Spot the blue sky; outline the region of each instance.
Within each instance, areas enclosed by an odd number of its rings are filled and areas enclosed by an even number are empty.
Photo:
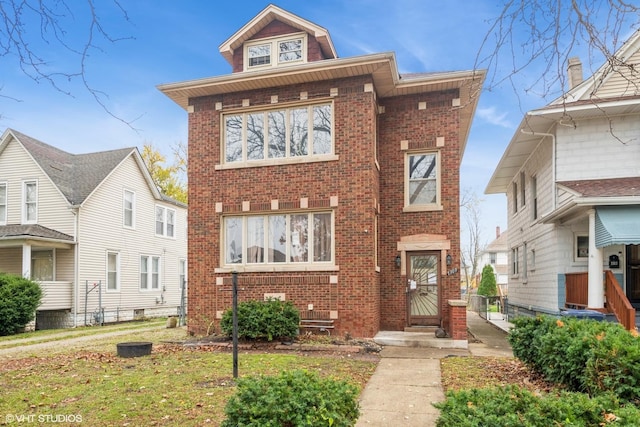
[[[139,0],[123,3],[129,19],[125,20],[120,12],[106,1],[97,2],[102,24],[109,34],[122,40],[115,42],[97,38],[86,67],[89,84],[109,96],[101,98],[111,112],[133,125],[127,125],[106,113],[76,80],[59,80],[59,86],[73,96],[60,92],[44,81],[36,82],[26,77],[12,55],[0,57],[0,132],[9,127],[72,153],[79,153],[152,144],[169,158],[172,146],[187,142],[187,113],[156,89],[156,85],[231,73],[231,67],[218,52],[218,46],[268,5],[269,1],[243,0],[232,2],[209,1]],[[400,73],[440,71],[471,70],[481,42],[488,28],[488,21],[500,13],[498,1],[484,0],[325,0],[313,1],[281,0],[272,3],[328,29],[340,58],[389,51],[395,52]],[[506,229],[506,195],[483,195],[488,180],[522,117],[523,111],[543,106],[547,101],[535,96],[516,95],[513,86],[506,84],[491,91],[482,93],[461,168],[461,187],[477,193],[483,200],[481,218],[484,242],[488,244],[495,236],[495,226]],[[84,21],[87,11],[83,1],[72,1],[73,17],[67,21],[67,43],[81,47],[80,39],[87,31]],[[51,70],[76,70],[78,57],[52,44],[45,46],[45,56]],[[523,73],[521,77],[524,83],[530,77]]]

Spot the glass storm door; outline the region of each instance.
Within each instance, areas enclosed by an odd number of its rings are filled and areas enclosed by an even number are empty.
[[[626,291],[627,297],[631,303],[636,309],[640,308],[640,245],[626,245],[626,265],[627,269],[626,274]]]
[[[409,324],[425,326],[440,325],[440,276],[439,272],[440,258],[440,252],[435,251],[433,252],[421,252],[407,253],[408,300],[409,312]]]

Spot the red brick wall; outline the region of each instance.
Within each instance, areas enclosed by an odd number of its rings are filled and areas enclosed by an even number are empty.
[[[250,40],[255,40],[295,33],[299,33],[302,32],[298,29],[276,20],[274,20],[253,36]],[[326,59],[321,50],[320,45],[314,36],[308,33],[307,48],[307,61],[310,62]],[[244,48],[239,48],[234,51],[232,65],[234,73],[244,71],[243,64]]]
[[[243,200],[251,202],[251,213],[259,213],[260,206],[269,213],[271,199],[278,199],[283,212],[283,205],[298,209],[301,196],[309,199],[309,206],[328,206],[330,196],[338,196],[339,204],[335,210],[335,261],[340,271],[306,272],[239,273],[240,299],[262,299],[265,292],[282,292],[302,310],[312,303],[315,310],[338,310],[335,333],[371,338],[377,331],[380,321],[380,299],[379,277],[374,264],[374,200],[378,200],[377,172],[374,161],[375,105],[373,93],[363,91],[364,83],[370,83],[370,78],[352,78],[321,83],[201,98],[190,100],[195,112],[189,114],[189,261],[189,330],[195,333],[203,333],[212,325],[216,326],[215,313],[231,307],[230,285],[216,285],[216,276],[222,276],[228,282],[231,273],[215,274],[215,268],[220,266],[220,235],[222,215],[215,212],[215,202],[223,202],[225,212],[240,212]],[[298,99],[301,91],[307,91],[310,98],[320,98],[334,101],[334,134],[336,161],[237,169],[215,170],[215,165],[220,163],[220,126],[221,112],[215,110],[215,102],[222,102],[225,109],[241,105],[243,99],[249,99],[252,107],[262,105],[271,109],[271,96],[277,94],[280,102]],[[329,96],[331,88],[339,88],[339,95],[333,98]],[[338,284],[328,283],[331,276],[338,276]]]
[[[408,323],[406,305],[406,278],[394,264],[394,257],[398,255],[397,244],[401,237],[416,234],[444,234],[451,242],[449,253],[453,258],[452,269],[459,264],[459,153],[459,116],[457,110],[451,107],[453,98],[459,97],[456,91],[451,91],[382,99],[378,102],[386,109],[379,117],[379,156],[382,174],[381,185],[381,198],[382,202],[380,228],[381,300],[381,330],[402,330]],[[404,198],[404,153],[401,149],[400,140],[409,140],[409,149],[436,148],[436,137],[445,137],[445,146],[441,148],[440,169],[442,211],[418,212],[403,212]],[[441,300],[442,325],[449,331],[449,299],[460,299],[459,273],[448,276],[444,270],[442,279]],[[426,109],[418,110],[418,102],[426,102]]]

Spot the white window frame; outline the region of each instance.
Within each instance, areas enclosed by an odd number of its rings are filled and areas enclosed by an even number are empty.
[[[133,190],[123,189],[123,202],[122,209],[123,215],[123,228],[135,229],[136,225],[136,194]],[[127,196],[129,193],[131,196],[131,224],[127,224],[126,217],[127,219]]]
[[[519,251],[520,253],[519,247],[515,247],[511,249],[511,275],[514,276],[518,276],[519,274]]]
[[[38,180],[26,180],[22,182],[22,224],[36,224],[38,221]],[[35,185],[35,201],[27,201],[27,188],[31,185]],[[35,206],[34,212],[35,218],[28,218],[28,204],[33,203]]]
[[[5,181],[0,181],[0,188],[4,188],[4,199],[0,198],[0,225],[7,225],[8,209],[8,200],[9,196],[8,191],[8,183]]]
[[[41,250],[32,250],[31,255],[31,262],[30,271],[31,279],[39,282],[54,281],[56,280],[56,248]],[[44,279],[37,277],[35,277],[34,273],[36,269],[34,265],[35,261],[41,259],[45,259],[50,260],[51,264],[51,279]]]
[[[244,48],[244,71],[248,71],[272,68],[275,67],[295,65],[307,62],[307,53],[308,39],[306,33],[302,32],[300,33],[295,33],[269,38],[262,39],[245,43]],[[280,60],[280,43],[285,42],[297,41],[301,40],[301,57],[293,60]],[[249,50],[253,47],[259,46],[268,46],[269,52],[269,62],[264,62],[254,65],[250,64]]]
[[[120,290],[121,269],[120,268],[120,253],[117,251],[107,251],[105,259],[106,263],[105,268],[106,278],[106,282],[105,286],[106,292],[119,292]],[[110,265],[109,260],[110,256],[115,256],[115,260],[116,264],[115,269],[116,280],[115,287],[110,287],[110,280],[109,276],[110,272]]]
[[[176,224],[175,223],[177,219],[177,210],[164,206],[160,205],[156,205],[154,209],[154,229],[156,236],[158,236],[175,239]],[[158,233],[158,209],[162,210],[162,229],[160,233]],[[172,227],[169,227],[169,218],[172,217],[173,219]],[[173,215],[168,215],[170,211]]]
[[[240,268],[259,271],[266,268],[274,271],[281,269],[302,270],[324,269],[335,266],[335,215],[333,211],[327,210],[305,212],[284,212],[249,215],[230,215],[223,217],[221,237],[222,244],[221,259],[221,265],[225,268],[236,269]],[[331,228],[330,232],[331,236],[330,248],[331,254],[329,261],[314,261],[315,253],[314,243],[315,239],[313,227],[308,225],[313,224],[313,219],[315,214],[330,214]],[[269,261],[269,245],[270,231],[269,226],[271,217],[280,217],[286,216],[284,228],[286,233],[285,242],[280,242],[284,247],[284,262]],[[291,231],[291,217],[307,215],[307,261],[292,261],[295,243],[294,231]],[[264,252],[262,261],[248,262],[249,218],[262,218],[263,224],[263,240],[262,245]],[[233,219],[241,221],[241,229],[239,230],[242,248],[239,254],[239,262],[227,262],[227,220]]]
[[[443,210],[441,200],[441,155],[440,150],[422,150],[420,151],[413,151],[405,153],[404,164],[404,206],[403,211],[406,212]],[[421,156],[423,155],[435,155],[435,166],[436,170],[435,177],[431,179],[435,180],[436,192],[436,199],[434,203],[420,204],[411,202],[410,181],[410,158],[416,156]]]
[[[216,167],[216,169],[262,166],[281,164],[332,160],[336,158],[335,153],[335,110],[333,101],[324,100],[319,102],[309,103],[295,103],[267,109],[239,110],[223,114],[222,118],[221,157],[222,165]],[[330,128],[330,150],[326,153],[315,154],[313,123],[314,117],[314,107],[329,107],[331,119]],[[291,155],[291,111],[307,109],[308,138],[307,155]],[[281,157],[269,157],[269,113],[284,112],[284,124],[286,129],[285,154]],[[262,158],[249,159],[248,117],[262,115],[264,138],[262,152]],[[228,145],[227,118],[236,117],[241,115],[241,157],[236,160],[228,160]]]
[[[162,276],[162,260],[160,256],[154,255],[140,255],[139,272],[139,290],[143,292],[153,292],[161,290]],[[142,275],[143,263],[146,268],[144,283]],[[158,268],[154,271],[154,266]]]

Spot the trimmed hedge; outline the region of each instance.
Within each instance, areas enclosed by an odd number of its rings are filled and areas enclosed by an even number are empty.
[[[538,396],[515,385],[502,388],[473,389],[447,393],[447,401],[434,404],[441,412],[436,425],[440,427],[478,427],[483,426],[502,427],[525,426],[529,427],[570,426],[602,426],[612,424],[617,426],[634,427],[640,425],[640,410],[633,405],[624,405],[610,392],[591,398],[587,394],[572,392],[563,392]]]
[[[289,301],[284,302],[276,299],[272,299],[265,301],[259,301],[253,300],[242,302],[238,304],[238,337],[242,339],[260,340],[265,339],[269,341],[276,339],[285,339],[292,338],[298,335],[300,318],[299,313],[295,306]],[[221,325],[222,332],[227,336],[231,336],[233,332],[233,316],[232,309],[228,309],[223,314]]]
[[[220,426],[225,427],[248,426],[263,427],[323,426],[342,427],[354,426],[359,415],[358,402],[358,389],[353,385],[343,381],[320,377],[317,373],[299,370],[282,372],[278,377],[267,376],[240,378],[236,394],[230,398],[225,408],[226,418]]]
[[[515,327],[508,336],[515,356],[540,373],[548,380],[565,385],[569,390],[588,393],[593,396],[609,392],[614,394],[623,401],[640,403],[640,340],[637,333],[625,330],[621,325],[607,322],[601,322],[589,319],[567,318],[557,318],[549,316],[541,316],[534,318],[521,317],[514,320]]]
[[[12,335],[22,330],[35,316],[36,309],[40,304],[42,296],[42,291],[38,283],[22,277],[15,275],[0,273],[0,335]]]

